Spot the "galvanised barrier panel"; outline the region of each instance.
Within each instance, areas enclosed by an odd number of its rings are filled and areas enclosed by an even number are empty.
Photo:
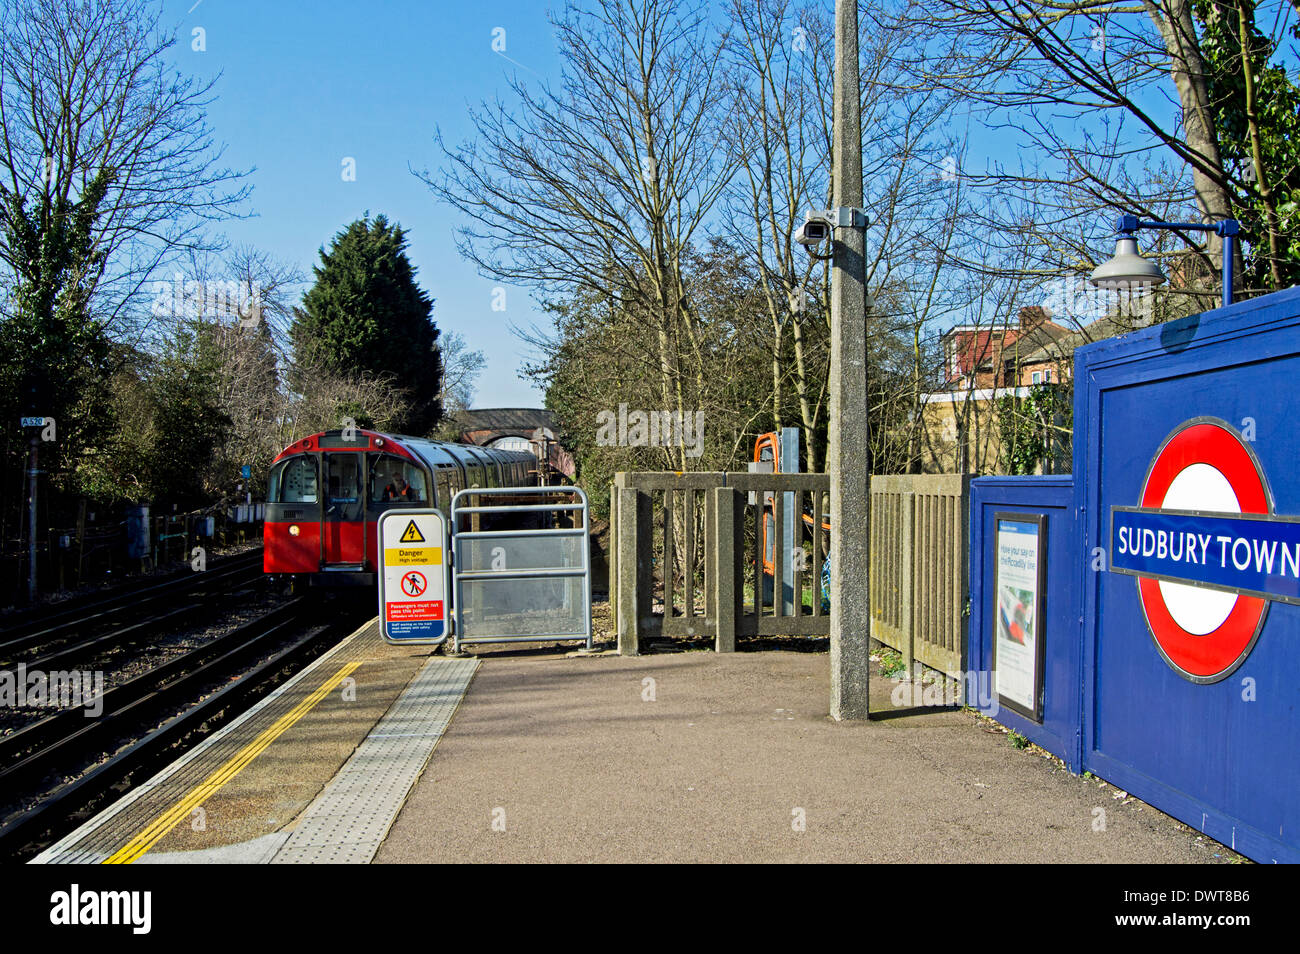
[[[1292,289],[1080,348],[1075,357],[1075,505],[1082,531],[1074,556],[1082,586],[1083,766],[1257,861],[1300,861],[1300,607],[1294,601],[1300,569],[1297,523],[1300,505],[1300,289]]]
[[[576,487],[524,487],[462,490],[455,495],[450,507],[453,556],[454,645],[458,649],[464,643],[581,640],[591,649],[591,571],[587,496]],[[570,526],[517,527],[523,517],[571,515]]]
[[[1074,514],[1074,488],[1072,476],[983,477],[971,481],[970,639],[969,668],[963,682],[966,702],[1064,760],[1073,773],[1083,771],[1080,743],[1081,695],[1081,644],[1079,594],[1078,531]],[[1042,641],[1042,666],[1038,688],[1040,712],[1033,718],[1000,703],[994,671],[998,613],[1002,610],[997,589],[998,521],[1014,522],[1020,515],[1042,517],[1042,601],[1034,627],[1035,638]]]

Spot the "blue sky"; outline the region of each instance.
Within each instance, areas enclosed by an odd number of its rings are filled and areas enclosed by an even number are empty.
[[[469,136],[468,108],[505,91],[505,80],[514,71],[530,82],[557,77],[558,67],[545,3],[535,0],[405,0],[398,2],[207,0],[167,0],[162,21],[177,27],[172,59],[180,70],[207,79],[220,73],[208,118],[217,141],[226,144],[224,163],[239,169],[252,168],[251,218],[222,225],[233,243],[252,245],[300,266],[309,277],[321,245],[363,213],[384,214],[408,230],[409,254],[421,285],[435,300],[433,317],[440,329],[459,332],[488,359],[475,398],[475,406],[540,406],[543,396],[517,373],[527,351],[509,327],[542,322],[525,289],[507,286],[505,312],[491,310],[493,283],[458,256],[454,246],[455,216],[408,170],[438,167],[435,126],[452,145]],[[505,29],[506,56],[539,75],[521,69],[491,49],[493,29]],[[355,158],[356,181],[342,180],[344,157]],[[204,29],[205,51],[193,51],[193,29]]]
[[[309,278],[320,247],[363,213],[382,214],[406,227],[418,282],[435,300],[433,316],[440,329],[461,333],[488,361],[478,383],[475,406],[539,406],[544,396],[517,373],[528,351],[510,328],[545,323],[525,288],[506,286],[506,310],[492,310],[494,283],[459,257],[454,245],[455,212],[437,201],[410,168],[437,170],[441,157],[433,139],[436,127],[453,146],[470,137],[469,109],[500,94],[508,100],[507,78],[516,73],[529,84],[558,79],[559,63],[546,11],[563,0],[313,0],[164,0],[163,20],[178,32],[172,57],[179,70],[207,79],[220,74],[208,118],[216,139],[227,147],[223,161],[235,168],[252,169],[251,219],[226,223],[223,230],[233,243],[251,245],[298,265]],[[991,154],[1006,158],[1015,151],[1003,134],[994,135],[970,122],[968,164],[980,168]],[[493,30],[505,30],[506,56],[492,50]],[[342,179],[344,158],[355,159],[356,181]],[[1098,249],[1108,242],[1108,223],[1097,222]],[[204,51],[192,50],[194,28],[204,30]],[[1278,0],[1262,5],[1272,11]]]

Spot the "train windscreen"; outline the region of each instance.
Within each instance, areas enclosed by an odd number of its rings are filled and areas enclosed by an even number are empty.
[[[393,455],[381,454],[372,456],[369,477],[369,498],[372,503],[397,502],[425,503],[431,500],[423,471],[411,462]]]
[[[287,458],[275,466],[271,472],[268,501],[278,503],[317,503],[317,478],[315,461],[306,455]]]

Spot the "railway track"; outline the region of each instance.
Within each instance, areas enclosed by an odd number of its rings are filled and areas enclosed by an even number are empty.
[[[298,598],[110,689],[102,695],[103,712],[88,719],[83,708],[58,710],[0,739],[0,790],[7,814],[0,826],[0,858],[29,857],[70,830],[103,805],[115,791],[122,791],[176,757],[178,751],[237,715],[289,675],[355,629],[371,613],[358,606],[339,607]]]
[[[114,593],[102,599],[56,611],[0,628],[0,667],[22,663],[31,668],[54,668],[94,647],[106,647],[115,641],[124,646],[146,637],[159,625],[176,626],[210,608],[213,596],[258,582],[261,578],[261,549],[223,561],[210,571],[185,575],[141,588]]]

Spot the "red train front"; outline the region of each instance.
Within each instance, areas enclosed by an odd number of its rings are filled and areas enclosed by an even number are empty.
[[[264,536],[264,572],[317,583],[374,585],[377,560],[376,523],[382,512],[395,507],[435,507],[447,515],[453,494],[467,487],[510,487],[536,484],[537,459],[529,453],[442,442],[354,429],[319,433],[292,443],[273,461],[268,489]]]

